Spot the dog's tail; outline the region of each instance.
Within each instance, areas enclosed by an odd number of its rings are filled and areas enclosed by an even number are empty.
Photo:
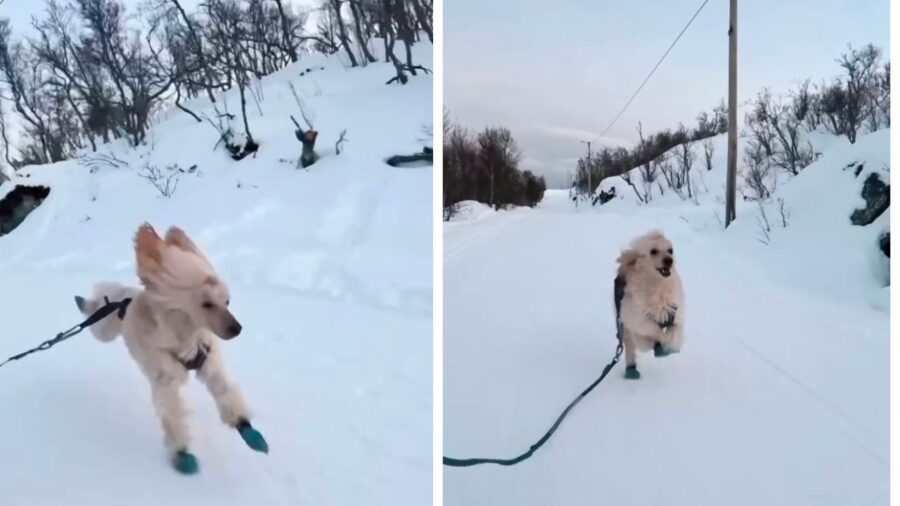
[[[111,302],[117,302],[127,298],[133,298],[140,293],[139,289],[122,285],[117,283],[108,282],[95,284],[93,294],[89,300],[79,296],[74,297],[77,307],[85,316],[90,315],[106,304],[106,298]],[[99,321],[89,328],[96,338],[103,342],[110,342],[122,333],[122,320],[114,314]]]

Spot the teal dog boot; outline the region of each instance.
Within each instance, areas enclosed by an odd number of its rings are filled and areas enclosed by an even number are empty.
[[[236,427],[240,435],[246,444],[253,450],[267,454],[269,450],[267,443],[262,434],[251,425],[249,421],[245,419],[241,419]]]
[[[186,475],[191,475],[196,474],[199,470],[199,465],[196,457],[186,450],[180,450],[173,455],[172,463],[173,467],[180,473]]]
[[[640,378],[640,373],[637,369],[636,365],[627,365],[625,372],[625,378],[635,380]]]
[[[664,357],[669,355],[674,354],[679,352],[679,350],[670,348],[663,346],[660,342],[656,342],[653,349],[655,357]]]

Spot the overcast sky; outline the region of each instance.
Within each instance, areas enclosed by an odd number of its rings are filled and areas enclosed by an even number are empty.
[[[566,184],[566,174],[586,148],[578,141],[593,139],[606,127],[700,4],[702,0],[447,0],[444,4],[444,102],[453,119],[476,130],[491,124],[510,127],[523,153],[522,167],[547,176],[549,184]],[[747,100],[765,85],[780,93],[809,77],[817,81],[839,74],[835,60],[850,42],[856,47],[871,42],[889,54],[889,0],[787,0],[776,2],[741,0],[739,10],[739,101]],[[716,105],[727,94],[728,0],[711,0],[629,109],[604,138],[594,145],[630,145],[637,140],[636,125],[642,121],[645,133],[682,123],[692,126],[698,113]]]

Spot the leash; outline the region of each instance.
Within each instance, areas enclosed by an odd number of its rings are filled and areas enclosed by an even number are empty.
[[[104,297],[106,304],[98,309],[85,320],[81,323],[65,331],[58,334],[52,339],[45,341],[36,347],[11,357],[0,363],[1,367],[12,361],[18,360],[36,352],[46,350],[59,343],[74,336],[112,314],[117,312],[120,319],[124,318],[126,310],[132,299],[127,297],[121,301],[114,302],[110,302],[108,298]]]
[[[618,341],[614,357],[604,368],[599,377],[575,398],[564,410],[555,421],[549,430],[534,444],[525,452],[518,456],[510,459],[480,458],[457,459],[443,456],[443,465],[453,467],[466,467],[490,463],[505,466],[511,466],[519,463],[529,458],[548,441],[572,409],[597,386],[601,383],[618,362],[623,350],[623,334],[621,316],[621,302],[624,295],[625,280],[617,276],[614,283],[614,299],[616,311],[616,335]]]

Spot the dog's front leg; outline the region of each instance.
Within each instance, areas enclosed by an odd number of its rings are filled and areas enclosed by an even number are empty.
[[[249,416],[243,396],[236,384],[229,378],[224,368],[221,353],[215,343],[211,347],[205,363],[198,372],[198,377],[206,386],[217,405],[222,421],[237,430],[248,446],[257,451],[268,453],[268,446],[263,436],[249,423]]]
[[[636,365],[636,355],[635,344],[629,331],[623,329],[623,343],[625,354],[626,369],[625,376],[626,379],[639,379],[640,375]]]
[[[196,458],[188,451],[189,435],[186,419],[186,411],[179,390],[182,384],[176,378],[160,375],[151,380],[152,398],[163,429],[166,446],[172,453],[172,464],[180,472],[184,474],[195,474],[199,468]]]

